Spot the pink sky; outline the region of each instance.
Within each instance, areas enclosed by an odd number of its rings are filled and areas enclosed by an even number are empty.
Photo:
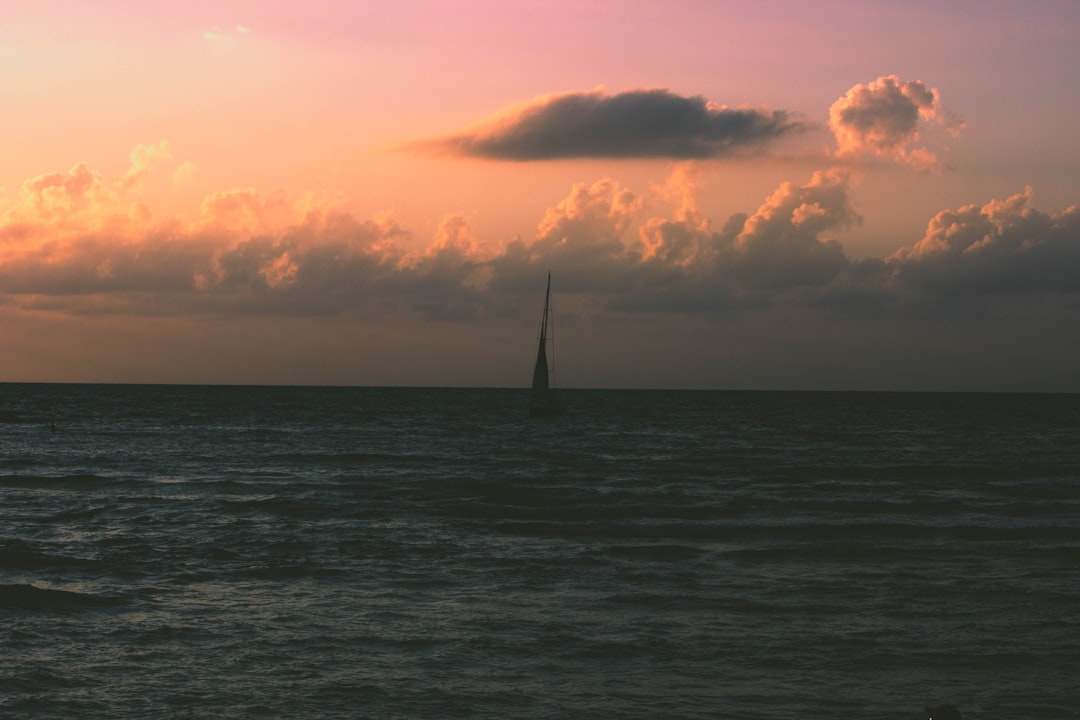
[[[545,273],[554,272],[559,382],[570,386],[1078,390],[1080,271],[1080,140],[1077,135],[1080,10],[1070,3],[652,2],[323,2],[38,2],[7,9],[0,31],[0,381],[211,382],[330,384],[523,385],[528,381]]]

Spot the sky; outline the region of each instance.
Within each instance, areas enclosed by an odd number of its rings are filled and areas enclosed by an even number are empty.
[[[556,384],[565,387],[1080,392],[1080,86],[1080,4],[1066,0],[982,1],[575,0],[226,1],[41,0],[6,4],[0,24],[0,381],[519,387],[530,381],[547,273],[551,271]]]

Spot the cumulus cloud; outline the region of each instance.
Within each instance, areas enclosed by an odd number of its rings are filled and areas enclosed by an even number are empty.
[[[941,211],[930,220],[924,237],[912,245],[901,249],[888,259],[899,280],[906,285],[941,294],[999,294],[1080,293],[1080,207],[1074,205],[1052,214],[1032,208],[1033,192],[1030,186],[1022,193],[981,205],[970,205],[954,210]]]
[[[831,105],[829,123],[838,144],[837,155],[842,158],[870,157],[895,161],[922,171],[933,171],[938,169],[940,161],[937,153],[918,144],[920,140],[920,124],[934,124],[942,126],[954,134],[958,134],[964,124],[960,118],[946,112],[941,105],[939,91],[935,88],[928,88],[922,81],[902,81],[895,75],[880,77],[870,83],[855,85]]]
[[[67,173],[61,172],[42,174],[24,182],[21,189],[20,203],[9,211],[8,217],[19,220],[44,219],[69,215],[93,205],[103,193],[103,181],[101,175],[91,170],[85,162],[79,162]]]
[[[861,221],[851,202],[851,175],[841,167],[818,171],[802,183],[783,182],[756,207],[733,215],[716,226],[698,210],[696,199],[706,180],[694,165],[678,165],[666,185],[640,192],[609,179],[577,184],[540,217],[531,236],[498,243],[479,237],[465,215],[447,216],[430,238],[418,238],[391,213],[362,218],[307,197],[296,200],[243,187],[206,196],[196,220],[156,219],[120,192],[131,172],[112,182],[80,162],[68,172],[41,175],[24,182],[19,199],[0,220],[0,298],[10,304],[69,312],[159,313],[238,313],[275,315],[350,314],[379,317],[392,312],[459,319],[511,313],[533,299],[535,280],[550,269],[558,273],[562,292],[604,312],[712,315],[739,308],[814,307],[845,311],[900,311],[911,302],[948,304],[960,296],[975,302],[1002,295],[1080,298],[1080,209],[1074,206],[1052,214],[1035,209],[1031,189],[1004,199],[940,212],[930,219],[925,235],[886,257],[852,261],[834,237]],[[160,151],[143,148],[132,155],[132,171],[150,172]]]
[[[146,175],[170,157],[169,145],[164,139],[156,143],[136,146],[130,153],[130,167],[121,177],[109,179],[80,161],[68,171],[48,173],[26,180],[22,185],[16,202],[4,211],[2,232],[9,235],[14,232],[57,239],[66,232],[83,232],[100,230],[109,227],[116,231],[116,225],[142,221],[150,211],[145,206],[131,201],[139,191]],[[48,226],[48,232],[34,232],[40,226]],[[176,170],[181,171],[192,164],[186,163]]]
[[[783,183],[747,221],[732,243],[731,254],[738,262],[738,277],[742,283],[768,289],[781,289],[823,285],[831,280],[847,263],[839,243],[822,238],[824,233],[845,227],[859,220],[848,199],[848,175],[840,170],[817,171],[808,183],[802,186]]]
[[[190,161],[184,161],[173,170],[172,179],[174,187],[181,187],[190,184],[193,180],[198,169],[197,165]]]
[[[849,202],[849,174],[836,169],[814,173],[807,184],[784,183],[751,214],[733,214],[717,232],[684,201],[674,219],[652,216],[639,227],[635,266],[623,274],[632,281],[632,290],[610,297],[611,308],[627,311],[711,313],[735,308],[801,301],[834,285],[851,267],[839,244],[827,236],[860,220]]]
[[[684,97],[663,89],[643,89],[608,95],[601,90],[548,95],[508,111],[473,130],[444,138],[412,144],[412,148],[478,157],[524,161],[572,158],[715,158],[757,151],[782,137],[808,129],[808,124],[786,112],[763,109],[738,109],[716,105],[699,96]]]

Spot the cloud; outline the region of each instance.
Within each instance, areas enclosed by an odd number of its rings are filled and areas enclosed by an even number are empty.
[[[732,244],[728,255],[737,266],[736,276],[741,284],[758,289],[780,290],[803,287],[817,287],[827,283],[848,264],[839,243],[822,238],[823,233],[843,228],[859,221],[848,199],[849,176],[838,170],[817,171],[808,183],[802,186],[783,183],[746,222]]]
[[[926,233],[921,240],[896,252],[889,260],[899,281],[907,286],[940,295],[1063,294],[1080,294],[1080,207],[1074,205],[1052,214],[1032,208],[1033,192],[1029,186],[1025,191],[1001,200],[939,212],[929,221]]]
[[[207,195],[198,218],[155,220],[148,212],[134,213],[120,186],[81,162],[68,172],[43,174],[24,182],[19,200],[0,218],[0,307],[2,318],[83,318],[88,327],[155,326],[242,328],[283,322],[325,347],[358,328],[406,339],[404,348],[379,350],[394,362],[424,366],[414,353],[429,354],[433,335],[478,333],[493,337],[533,323],[545,273],[556,272],[561,327],[577,328],[577,356],[606,369],[590,382],[648,383],[648,369],[664,366],[693,370],[666,383],[723,386],[710,362],[723,363],[747,385],[775,386],[779,367],[793,386],[985,388],[1007,377],[1015,388],[1035,387],[1016,378],[1016,363],[1052,364],[1068,388],[1078,346],[1064,330],[1080,306],[1080,207],[1049,213],[1035,208],[1033,191],[934,213],[924,234],[888,256],[852,260],[834,238],[860,221],[851,201],[852,175],[846,167],[820,170],[801,183],[783,182],[757,205],[714,226],[695,203],[708,179],[700,167],[679,165],[665,186],[638,191],[609,178],[575,185],[543,214],[530,236],[497,243],[481,238],[465,215],[446,216],[429,238],[417,237],[391,213],[362,218],[312,198],[291,199],[242,188]],[[679,344],[679,358],[663,348],[661,336]],[[438,383],[452,378],[422,375]]]
[[[194,163],[190,161],[185,161],[175,168],[172,175],[172,179],[174,187],[181,187],[189,184],[193,181],[199,167]]]
[[[85,162],[79,162],[68,173],[49,173],[40,175],[26,181],[22,185],[20,203],[9,211],[9,217],[21,220],[42,219],[65,216],[79,211],[93,204],[104,193],[102,176],[91,170]]]
[[[195,221],[157,220],[120,191],[135,173],[149,172],[163,152],[161,143],[135,149],[130,172],[112,182],[80,162],[68,172],[41,175],[24,182],[18,203],[0,221],[0,294],[10,303],[67,313],[326,315],[382,316],[388,313],[462,319],[511,314],[530,303],[526,292],[548,269],[558,272],[562,292],[603,313],[719,316],[738,310],[790,307],[816,308],[840,316],[904,313],[906,308],[946,307],[960,298],[969,303],[995,302],[1000,298],[1080,298],[1080,211],[1075,206],[1052,214],[1034,209],[1031,189],[1011,197],[939,212],[929,221],[926,234],[888,256],[852,261],[834,237],[861,222],[851,202],[851,173],[842,167],[817,171],[804,183],[783,182],[755,208],[733,215],[716,227],[698,211],[696,198],[706,184],[700,166],[677,165],[666,185],[638,192],[611,179],[577,184],[539,218],[532,236],[497,243],[480,237],[463,214],[446,217],[430,238],[418,238],[391,213],[361,218],[307,196],[296,200],[243,188],[208,194]]]
[[[477,129],[448,137],[411,144],[413,149],[447,152],[466,156],[523,161],[576,158],[712,158],[757,152],[775,140],[807,129],[809,125],[786,112],[763,109],[735,109],[713,104],[700,96],[684,97],[663,89],[643,89],[608,95],[601,90],[550,95],[536,99],[480,125]]]
[[[958,117],[945,112],[940,103],[939,91],[935,88],[928,88],[920,81],[902,81],[895,75],[880,77],[869,83],[854,86],[831,106],[829,124],[838,143],[837,155],[842,158],[870,157],[890,160],[910,166],[921,171],[936,171],[939,166],[939,157],[934,151],[917,145],[920,139],[920,123],[940,124],[955,135],[962,129],[964,122]]]
[[[155,166],[170,157],[170,150],[167,140],[161,140],[154,144],[148,145],[138,145],[130,154],[131,167],[125,175],[119,182],[122,188],[128,190],[137,187],[147,173]]]
[[[224,29],[219,26],[215,26],[208,30],[203,32],[202,37],[206,40],[212,42],[224,42],[230,40],[234,37],[250,35],[253,32],[251,28],[242,24],[238,24],[232,29]]]
[[[169,144],[165,139],[156,143],[136,146],[129,155],[130,167],[122,176],[108,180],[81,161],[67,172],[46,173],[27,180],[22,184],[17,202],[3,213],[4,231],[10,234],[18,227],[20,232],[34,234],[33,226],[48,225],[48,234],[55,237],[57,233],[86,231],[138,220],[149,212],[143,205],[127,202],[138,193],[146,175],[170,157]],[[185,163],[176,170],[176,177],[181,177],[195,169],[190,163]]]
[[[640,264],[631,275],[634,279],[633,290],[609,299],[611,308],[625,311],[699,313],[725,312],[729,309],[807,300],[807,296],[826,291],[851,267],[840,245],[827,234],[860,222],[849,201],[849,173],[834,169],[815,173],[806,184],[784,183],[751,214],[733,214],[718,232],[683,201],[675,220],[656,216],[645,221],[638,230]]]
[[[580,357],[596,358],[597,378],[633,378],[632,362],[664,367],[697,364],[685,384],[717,385],[714,361],[742,372],[745,383],[769,386],[770,367],[837,387],[1076,387],[1074,368],[1080,346],[1069,328],[1080,305],[1080,206],[1049,212],[1036,208],[1033,190],[933,213],[924,232],[888,255],[854,260],[836,239],[861,222],[852,200],[853,164],[872,158],[928,170],[940,167],[939,149],[926,145],[927,127],[958,131],[962,123],[943,110],[937,89],[889,76],[854,87],[832,105],[830,123],[837,140],[836,165],[778,185],[757,204],[714,223],[697,205],[715,163],[680,162],[659,187],[633,188],[609,177],[574,185],[537,217],[534,232],[515,238],[482,238],[465,214],[445,216],[430,237],[419,237],[390,212],[362,218],[314,195],[295,198],[240,187],[208,194],[194,219],[156,218],[138,201],[151,172],[171,172],[175,184],[191,180],[194,164],[165,168],[169,147],[165,141],[135,147],[127,171],[112,179],[84,164],[27,179],[0,216],[0,321],[31,328],[34,317],[69,327],[204,327],[268,329],[259,338],[312,363],[319,381],[317,353],[280,340],[279,322],[330,348],[358,327],[384,338],[410,327],[406,352],[371,339],[352,345],[348,363],[377,346],[389,361],[424,366],[434,338],[498,332],[533,324],[543,276],[551,269],[558,277],[560,318],[577,324]],[[442,141],[444,151],[509,158],[569,157],[590,147],[617,157],[754,152],[807,126],[781,113],[731,111],[664,91],[635,91],[614,96],[592,93],[555,96],[530,104],[471,134]],[[1058,384],[1024,381],[1014,367],[1020,362],[1039,369],[1052,363]],[[660,336],[678,345],[680,358],[672,356]],[[741,129],[730,113],[749,113]],[[653,109],[635,117],[627,107]]]

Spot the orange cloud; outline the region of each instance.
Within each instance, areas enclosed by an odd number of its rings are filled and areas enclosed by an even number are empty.
[[[895,75],[880,77],[869,83],[854,86],[831,106],[829,123],[838,144],[838,157],[855,157],[866,156],[889,160],[908,165],[920,171],[937,171],[940,162],[938,155],[929,148],[916,146],[920,139],[919,123],[931,123],[943,126],[955,135],[961,130],[964,124],[961,119],[943,111],[937,88],[928,88],[920,81],[902,81]]]
[[[100,175],[90,170],[86,163],[80,162],[67,173],[51,173],[38,176],[23,182],[20,203],[8,212],[10,218],[24,220],[43,220],[70,215],[85,209],[93,204],[104,191],[102,179]]]
[[[1030,191],[999,201],[937,213],[923,238],[889,257],[852,262],[830,235],[861,220],[850,203],[850,173],[837,168],[815,172],[805,184],[783,183],[750,213],[732,215],[717,232],[696,208],[701,179],[694,168],[680,167],[652,201],[611,179],[575,185],[539,219],[533,238],[496,244],[479,237],[464,215],[446,217],[421,251],[408,229],[391,213],[362,219],[306,196],[295,202],[281,195],[262,196],[252,189],[236,189],[207,196],[197,221],[154,220],[148,209],[128,203],[117,187],[81,163],[68,172],[42,175],[25,182],[19,201],[0,221],[0,302],[52,312],[181,315],[193,314],[354,315],[381,318],[396,311],[430,318],[459,319],[505,313],[532,299],[533,280],[550,269],[558,273],[564,294],[591,298],[599,307],[622,312],[715,313],[729,308],[811,303],[851,309],[862,306],[899,308],[913,295],[944,297],[961,291],[974,297],[998,291],[1080,293],[1080,210],[1073,207],[1052,215],[1032,209]],[[657,211],[658,199],[670,203],[669,212]]]
[[[122,188],[128,190],[137,187],[147,173],[156,165],[170,156],[169,146],[166,140],[161,140],[153,145],[139,145],[130,153],[131,166],[129,170],[119,183]]]
[[[198,169],[197,165],[190,161],[185,161],[174,169],[172,177],[174,187],[180,187],[191,183]]]

